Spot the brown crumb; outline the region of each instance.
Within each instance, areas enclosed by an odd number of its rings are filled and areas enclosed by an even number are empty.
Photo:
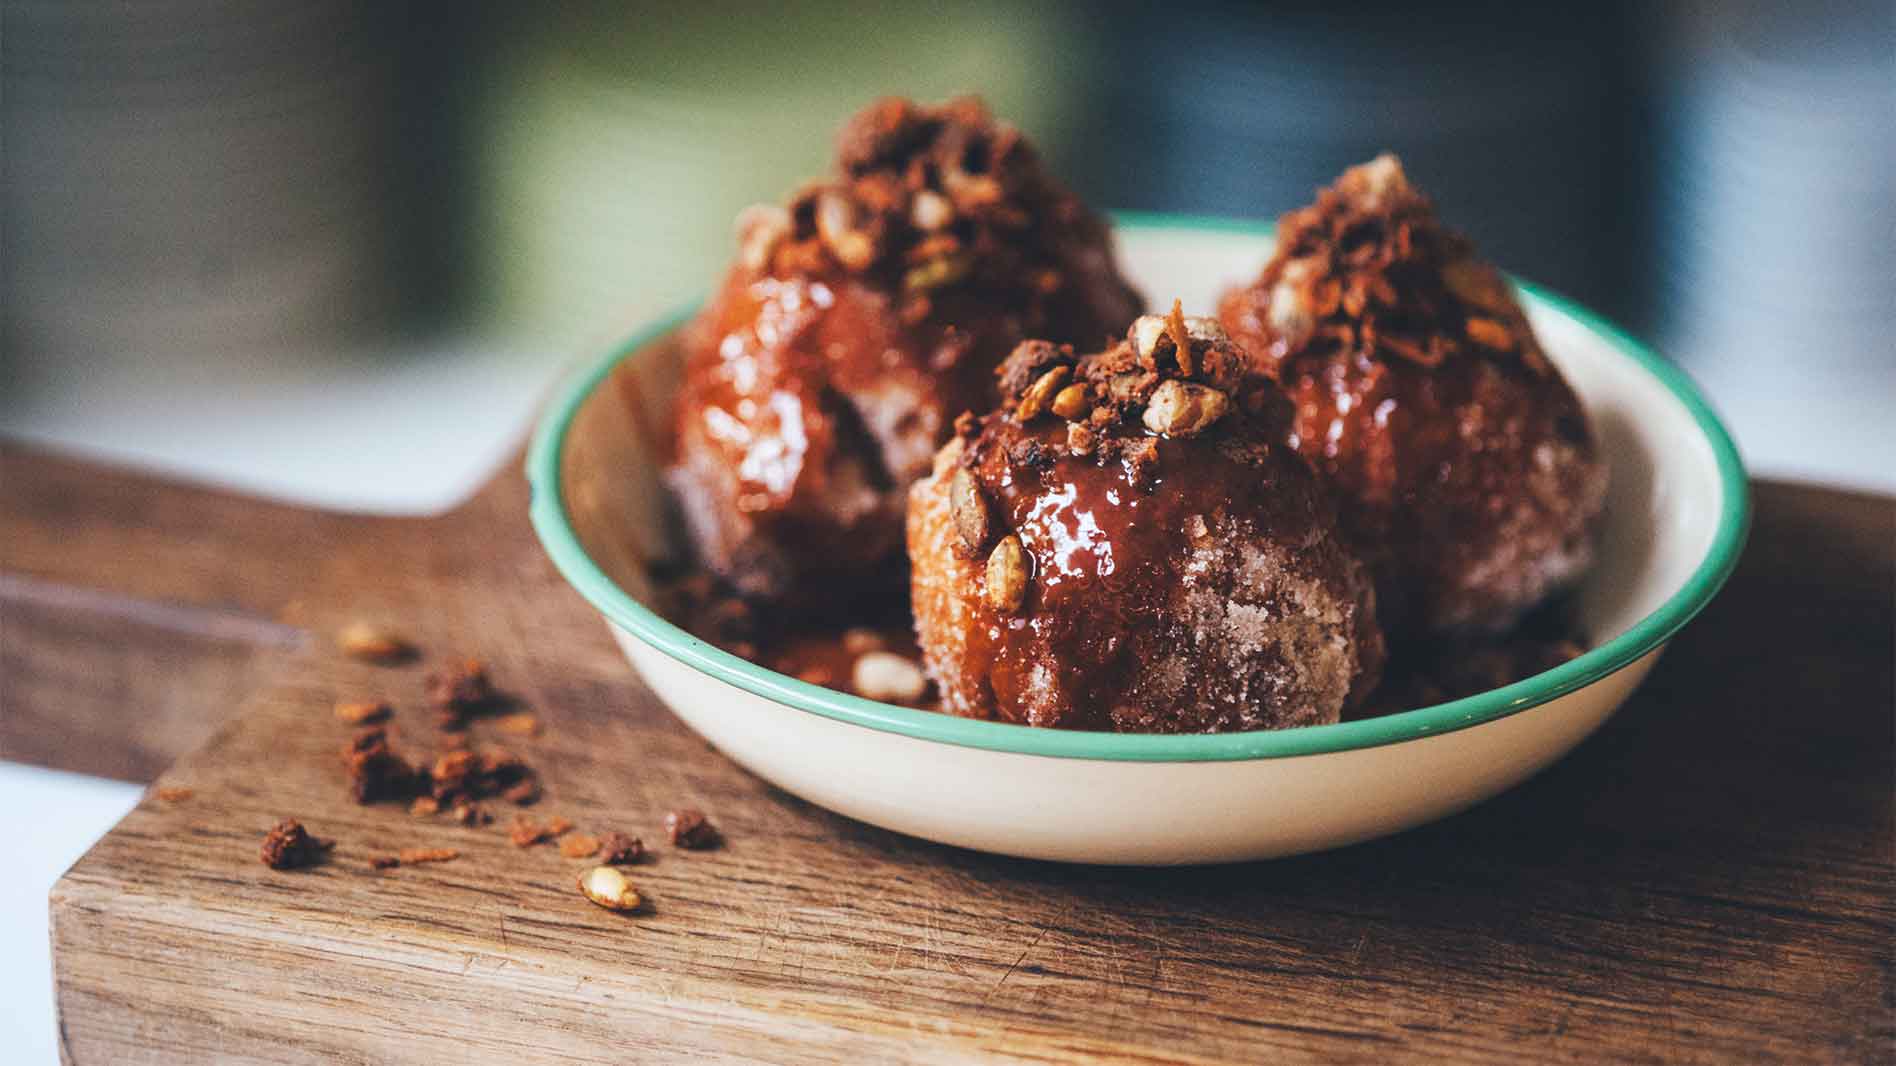
[[[412,802],[409,809],[411,814],[417,816],[430,816],[438,813],[441,808],[440,801],[432,796],[419,796]]]
[[[564,817],[554,816],[547,822],[547,831],[550,836],[558,836],[565,833],[573,828],[573,823]]]
[[[1076,359],[1072,345],[1057,345],[1049,341],[1029,339],[1019,343],[996,371],[1001,394],[1005,401],[1019,402],[1035,384],[1045,379],[1045,375],[1060,367],[1065,367],[1070,374]]]
[[[540,791],[537,781],[528,779],[506,788],[501,794],[504,799],[519,806],[528,806],[538,801],[540,797]]]
[[[711,825],[703,812],[694,808],[680,808],[668,812],[665,821],[667,835],[673,844],[683,848],[696,850],[710,848],[720,840],[717,830]]]
[[[522,848],[529,847],[549,839],[550,834],[547,828],[528,815],[516,815],[509,828],[509,838],[514,846]]]
[[[164,786],[155,790],[156,799],[168,803],[180,803],[191,799],[196,794],[193,788],[181,786]]]
[[[541,731],[541,723],[535,714],[524,712],[518,712],[500,717],[494,721],[495,727],[505,733],[524,736],[538,736]]]
[[[370,864],[373,869],[382,870],[398,867],[402,862],[398,856],[375,856],[370,859]]]
[[[424,685],[428,703],[437,710],[437,723],[443,730],[456,730],[464,727],[469,716],[490,706],[497,697],[481,659],[468,658],[449,670],[429,674]]]
[[[559,850],[562,856],[569,858],[583,858],[593,856],[600,848],[599,838],[583,833],[577,833],[566,836],[559,841]]]
[[[474,751],[463,748],[451,748],[438,756],[428,773],[429,787],[433,796],[444,805],[458,806],[465,802],[497,795],[511,795],[519,785],[534,787],[531,770],[519,757],[504,749],[490,748]]]
[[[1510,352],[1514,346],[1514,336],[1505,325],[1493,319],[1470,316],[1465,323],[1465,329],[1470,339],[1483,347],[1500,352]]]
[[[403,848],[399,853],[400,863],[411,864],[451,861],[459,857],[460,853],[456,848]]]
[[[477,804],[469,802],[462,802],[454,807],[451,812],[451,817],[460,824],[468,826],[484,826],[492,823],[494,817],[486,810]]]
[[[350,725],[364,725],[384,721],[393,714],[392,706],[385,700],[364,700],[362,701],[342,701],[335,704],[334,711],[337,718]]]
[[[335,842],[311,836],[301,823],[293,819],[287,819],[280,822],[267,833],[261,846],[261,861],[272,869],[284,870],[314,865],[334,846]]]
[[[1121,443],[1118,458],[1130,479],[1139,484],[1149,484],[1157,476],[1158,454],[1157,441],[1151,436]]]
[[[628,864],[637,862],[646,855],[642,839],[617,831],[608,831],[598,838],[598,856],[601,862],[609,864]]]
[[[392,799],[406,799],[414,793],[423,782],[413,766],[393,751],[389,744],[387,728],[378,726],[360,730],[341,751],[350,775],[352,794],[358,803],[365,804]]]
[[[430,771],[431,792],[437,800],[447,800],[468,790],[469,779],[478,773],[479,758],[473,751],[457,750],[442,754],[437,758]]]
[[[495,787],[511,784],[532,772],[524,760],[510,751],[495,746],[481,749],[479,766],[481,775]]]
[[[356,659],[385,664],[403,662],[413,657],[416,652],[414,644],[398,632],[377,624],[366,622],[357,622],[344,627],[337,635],[338,647],[344,654]]]

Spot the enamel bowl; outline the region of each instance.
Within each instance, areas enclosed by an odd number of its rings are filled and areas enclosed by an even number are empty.
[[[1578,593],[1576,610],[1594,646],[1577,659],[1513,685],[1445,704],[1345,724],[1225,735],[1153,736],[1060,731],[965,719],[883,704],[809,684],[749,663],[690,635],[650,610],[646,562],[677,555],[676,530],[651,443],[665,429],[679,366],[673,334],[683,315],[650,326],[577,376],[543,417],[528,457],[533,523],[553,562],[604,618],[639,674],[678,717],[738,763],[784,789],[852,818],[927,839],[1007,855],[1086,863],[1179,864],[1259,859],[1339,846],[1394,832],[1460,811],[1517,784],[1563,755],[1598,727],[1639,686],[1670,638],[1716,594],[1739,555],[1748,519],[1747,480],[1728,434],[1684,375],[1612,326],[1557,297],[1523,285],[1526,308],[1545,349],[1583,398],[1613,469],[1600,560]],[[1271,249],[1268,225],[1121,215],[1117,239],[1128,274],[1156,304],[1209,313],[1223,288],[1254,277]]]

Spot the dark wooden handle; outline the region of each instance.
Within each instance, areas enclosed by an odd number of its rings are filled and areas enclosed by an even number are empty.
[[[202,741],[257,678],[267,655],[294,650],[309,639],[304,629],[282,621],[298,590],[295,554],[318,549],[335,531],[329,516],[3,443],[0,456],[0,609],[5,621],[0,630],[0,758],[145,781]]]
[[[452,515],[428,519],[390,519],[319,511],[101,465],[0,441],[0,678],[0,758],[135,780],[149,780],[179,755],[198,746],[271,671],[269,660],[305,648],[359,604],[372,613],[376,598],[373,587],[342,595],[349,574],[385,573],[423,526],[452,527],[502,505],[492,488]]]

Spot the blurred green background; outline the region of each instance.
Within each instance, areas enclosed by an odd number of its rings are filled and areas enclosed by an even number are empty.
[[[107,395],[146,395],[185,405],[206,380],[281,397],[292,379],[320,393],[322,368],[415,367],[462,353],[469,373],[514,391],[709,288],[733,250],[732,216],[823,171],[837,123],[878,94],[937,99],[974,90],[1035,138],[1057,171],[1096,206],[1271,218],[1300,204],[1342,168],[1388,148],[1495,261],[1621,319],[1700,375],[1755,455],[1815,446],[1777,408],[1826,403],[1839,454],[1893,447],[1880,413],[1896,400],[1896,193],[1896,4],[1847,2],[1500,5],[1125,3],[489,3],[220,0],[6,0],[0,32],[0,260],[5,280],[0,351],[0,431],[82,438],[99,431],[72,419]]]
[[[546,19],[541,12],[493,12],[491,61],[472,117],[477,189],[477,305],[506,324],[561,338],[652,314],[707,291],[735,250],[732,218],[745,204],[782,200],[796,183],[826,171],[835,126],[877,93],[934,100],[973,90],[1057,152],[1069,146],[1090,58],[1066,39],[1075,13],[1053,4],[855,2],[811,6],[698,4],[663,7],[587,4]]]

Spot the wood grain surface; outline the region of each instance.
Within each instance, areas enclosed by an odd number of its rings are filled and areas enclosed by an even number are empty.
[[[95,471],[14,450],[3,455],[6,750],[55,763],[145,766],[212,730],[159,781],[195,790],[186,801],[149,797],[59,882],[51,904],[62,1045],[67,1062],[878,1061],[1888,1061],[1896,1051],[1896,682],[1896,500],[1761,483],[1752,543],[1730,588],[1678,639],[1640,695],[1573,755],[1527,784],[1467,814],[1384,841],[1299,859],[1213,869],[1099,870],[995,858],[909,840],[815,810],[739,770],[675,722],[628,671],[591,610],[552,573],[526,530],[523,486],[512,468],[462,512],[412,523],[283,512],[275,529],[256,526],[256,503],[132,478],[111,509],[76,505],[70,476]],[[546,724],[529,740],[475,723],[475,741],[502,743],[539,767],[548,793],[532,813],[641,834],[659,855],[632,873],[651,907],[626,917],[591,906],[573,888],[582,862],[508,844],[503,824],[476,829],[349,801],[337,749],[349,733],[330,713],[336,698],[387,695],[408,752],[430,753],[436,736],[420,697],[423,673],[461,651],[486,657],[498,683]],[[80,734],[105,747],[116,721],[129,754],[72,756],[59,741],[57,678],[77,676],[115,624],[145,633],[112,681],[75,695]],[[124,730],[146,665],[167,654],[159,635],[199,615],[240,620],[177,647],[176,727]],[[389,669],[345,661],[328,634],[357,615],[397,622],[427,649],[421,662]],[[264,829],[290,815],[339,842],[329,862],[307,871],[272,872],[256,859]],[[707,810],[728,841],[715,852],[681,852],[661,843],[664,810],[685,803]],[[271,680],[238,709],[206,643],[263,647],[246,661]],[[406,845],[460,848],[457,861],[375,872],[367,860]],[[61,500],[13,491],[28,476]],[[22,662],[31,714],[16,721]]]

